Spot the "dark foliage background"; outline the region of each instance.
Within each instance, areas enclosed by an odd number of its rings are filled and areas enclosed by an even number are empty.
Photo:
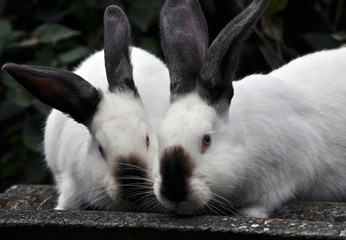
[[[58,0],[54,1],[36,0],[0,0],[0,65],[11,62],[52,66],[67,69],[72,69],[84,58],[95,51],[102,48],[103,36],[103,12],[108,5],[115,4],[120,6],[126,13],[132,26],[132,37],[133,45],[146,49],[162,58],[159,42],[158,15],[164,0]],[[267,72],[282,65],[295,57],[317,50],[341,47],[346,42],[346,5],[343,0],[310,0],[306,1],[292,0],[272,0],[256,28],[255,33],[250,36],[244,48],[238,73],[239,78],[255,72]],[[15,183],[49,183],[51,180],[44,164],[41,143],[45,119],[50,109],[35,99],[21,87],[7,74],[0,71],[0,192]],[[207,19],[210,33],[210,40],[214,39],[218,32],[238,13],[248,4],[248,0],[219,1],[214,0],[199,0]]]

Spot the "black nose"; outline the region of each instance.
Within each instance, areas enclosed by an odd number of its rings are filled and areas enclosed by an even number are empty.
[[[192,173],[192,160],[182,147],[177,146],[166,149],[163,154],[160,163],[160,170],[162,181],[160,192],[164,197],[171,201],[176,202],[180,202],[184,200],[187,196],[189,191],[189,179]]]
[[[147,191],[148,187],[148,184],[146,172],[146,167],[138,156],[130,155],[131,156],[121,158],[117,160],[117,166],[115,175],[117,179],[120,186],[120,195],[122,199],[133,202],[137,201],[143,197]]]

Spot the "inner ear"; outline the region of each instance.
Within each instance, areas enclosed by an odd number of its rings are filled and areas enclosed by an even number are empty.
[[[196,78],[201,67],[203,59],[208,47],[208,31],[204,16],[197,0],[167,0],[161,11],[160,18],[161,43],[170,75],[170,80],[171,102],[181,95],[185,95],[190,92],[194,91],[196,86]]]
[[[235,18],[223,29],[210,46],[204,59],[199,76],[199,92],[202,98],[206,100],[210,106],[218,106],[218,112],[221,111],[228,110],[229,105],[234,93],[232,83],[237,67],[239,57],[241,52],[242,42],[249,34],[270,0],[253,0],[251,4]]]
[[[85,125],[89,125],[94,115],[101,100],[98,90],[81,77],[71,72],[61,69],[41,66],[21,65],[11,63],[3,65],[3,70],[7,71],[10,75],[32,94],[41,101],[46,104],[69,115],[76,121]]]
[[[119,7],[115,6],[109,6],[106,10],[104,16],[104,52],[106,73],[110,91],[132,92],[137,98],[139,95],[133,79],[132,68],[130,57],[129,43],[130,39],[130,26],[127,18],[123,11]]]

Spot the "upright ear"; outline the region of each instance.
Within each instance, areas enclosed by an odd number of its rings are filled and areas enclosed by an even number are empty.
[[[209,48],[202,65],[198,86],[198,90],[200,94],[209,104],[214,106],[218,112],[228,111],[229,106],[233,95],[233,89],[232,82],[236,69],[242,45],[242,42],[251,31],[260,16],[268,4],[269,0],[253,0],[253,2],[242,12],[227,25],[220,33]]]
[[[79,76],[71,72],[65,70],[48,67],[23,65],[19,65],[12,63],[8,63],[1,68],[6,71],[32,94],[44,103],[69,115],[78,122],[87,125],[91,122],[93,116],[97,110],[97,106],[101,99],[97,90],[89,83]]]
[[[161,43],[170,75],[170,79],[171,83],[170,87],[171,93],[171,101],[173,101],[179,96],[190,92],[194,90],[196,86],[196,78],[201,67],[202,61],[207,50],[208,44],[208,31],[205,19],[200,6],[197,0],[167,0],[162,8],[160,16]]]
[[[104,45],[105,65],[108,82],[110,91],[114,92],[117,91],[128,92],[132,92],[136,96],[138,96],[138,92],[135,85],[133,80],[132,67],[130,59],[129,45],[130,33],[130,26],[127,18],[123,11],[119,7],[115,6],[109,6],[106,10],[104,16]]]

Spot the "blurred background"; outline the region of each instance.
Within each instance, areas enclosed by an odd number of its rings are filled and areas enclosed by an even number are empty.
[[[132,44],[141,47],[163,58],[159,43],[158,17],[164,0],[58,0],[54,1],[36,0],[0,0],[0,65],[10,62],[50,66],[71,70],[83,59],[97,50],[103,49],[103,12],[108,5],[115,4],[121,7],[128,16],[132,29]],[[247,40],[243,50],[238,72],[238,78],[257,72],[267,72],[282,65],[292,59],[304,54],[318,50],[342,47],[346,42],[346,3],[342,0],[310,0],[306,1],[292,0],[271,0],[269,5],[254,32]],[[46,117],[50,109],[31,96],[8,75],[0,70],[0,193],[13,184],[26,183],[40,184],[52,182],[48,171],[45,166],[42,151],[42,136]],[[247,0],[219,1],[215,0],[199,0],[206,17],[209,28],[210,41],[212,41],[222,28],[251,1]]]

